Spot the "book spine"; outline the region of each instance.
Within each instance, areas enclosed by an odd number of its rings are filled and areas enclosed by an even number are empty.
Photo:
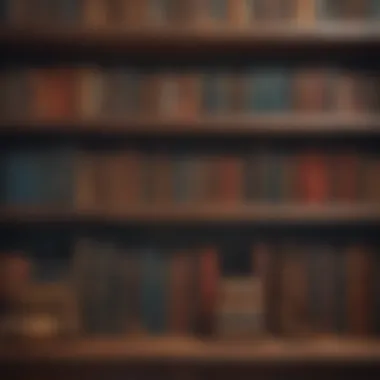
[[[374,248],[375,251],[372,257],[373,261],[372,275],[373,279],[373,311],[374,309],[373,318],[373,324],[374,334],[379,337],[380,333],[380,276],[377,275],[380,274],[380,262],[379,247],[377,244]]]
[[[207,15],[208,23],[212,25],[212,24],[217,23],[225,24],[227,21],[227,1],[229,0],[207,0]]]
[[[192,119],[199,115],[201,107],[201,101],[200,76],[196,73],[183,73],[178,80],[179,84],[178,105],[178,115],[187,119]]]
[[[366,202],[373,203],[378,203],[380,200],[380,156],[371,152],[364,157],[361,190],[361,199]]]
[[[182,155],[177,155],[174,157],[173,170],[173,190],[174,200],[177,202],[184,202],[188,201],[192,199],[192,193],[191,195],[192,185],[192,159],[190,156]]]
[[[169,316],[169,331],[176,335],[184,335],[190,332],[190,309],[191,303],[189,299],[191,295],[191,288],[190,290],[191,282],[191,263],[189,259],[190,258],[187,252],[174,252],[171,259],[170,268],[170,291],[169,310],[168,314]]]
[[[164,255],[152,250],[146,250],[143,254],[141,263],[142,267],[141,294],[142,318],[144,327],[150,334],[160,334],[165,332],[167,321],[167,304],[166,300],[167,296],[167,288],[166,283],[168,279],[167,276],[166,259]]]
[[[370,3],[370,11],[369,13],[371,18],[375,20],[378,20],[380,17],[380,1],[378,0],[371,0]]]
[[[255,0],[228,0],[228,20],[231,25],[237,27],[246,27],[250,25],[254,20],[254,10]]]
[[[347,248],[345,253],[347,256],[347,280],[346,284],[347,288],[347,326],[348,330],[347,332],[353,335],[369,335],[371,331],[371,321],[370,321],[373,310],[371,308],[371,282],[372,278],[371,273],[371,264],[370,255],[368,247],[361,245],[352,245]]]
[[[347,306],[348,302],[347,283],[348,279],[347,274],[347,256],[342,248],[343,247],[337,247],[334,257],[334,262],[335,292],[334,291],[335,298],[334,307],[335,305],[334,316],[334,332],[340,335],[347,331]]]
[[[86,28],[95,28],[104,27],[106,24],[106,0],[83,0],[83,23]]]
[[[217,295],[219,279],[220,275],[217,251],[213,248],[202,249],[200,256],[200,276],[199,280],[200,290],[200,331],[202,335],[210,335],[214,333],[216,307]]]
[[[317,0],[296,0],[296,18],[297,24],[304,26],[311,27],[309,26],[314,26],[317,16],[316,1],[319,1]]]
[[[203,77],[202,84],[203,89],[202,90],[202,107],[204,112],[210,114],[217,114],[225,112],[228,108],[228,101],[229,97],[228,90],[228,83],[227,76],[223,73],[205,73]]]
[[[298,190],[299,199],[305,202],[314,203],[327,201],[330,197],[330,187],[326,155],[316,151],[303,152],[298,158]]]
[[[5,112],[5,116],[10,118],[23,117],[30,117],[30,102],[32,97],[31,90],[31,85],[30,76],[26,70],[17,69],[19,70],[10,70],[5,72],[4,82],[5,100],[4,98],[5,103],[4,108]]]
[[[226,156],[221,159],[220,175],[221,177],[220,200],[224,202],[241,202],[243,199],[243,160],[239,157],[230,156]]]
[[[170,21],[170,0],[149,0],[148,9],[148,19],[150,24],[158,26],[156,25],[162,26],[167,25]]]

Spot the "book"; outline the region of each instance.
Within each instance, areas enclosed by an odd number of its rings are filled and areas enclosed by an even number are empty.
[[[370,203],[375,203],[379,202],[380,198],[380,181],[379,177],[380,169],[380,158],[378,154],[373,152],[370,152],[363,157],[363,168],[361,177],[360,194],[360,199],[365,202]]]
[[[171,12],[171,0],[149,0],[148,6],[148,10],[147,15],[149,24],[156,26],[165,26],[169,24],[171,20],[170,14]]]
[[[228,0],[228,20],[231,25],[235,27],[246,27],[251,26],[253,22],[255,17],[255,0]]]
[[[254,12],[256,16],[256,20],[260,21],[270,21],[272,22],[289,18],[292,12],[292,0],[255,0],[255,8]]]
[[[196,117],[199,115],[201,107],[201,84],[200,75],[196,73],[184,72],[179,75],[178,81],[179,83],[177,109],[178,115],[182,118],[187,118],[191,119]]]
[[[168,261],[166,255],[153,249],[147,249],[142,252],[141,259],[141,308],[142,323],[147,332],[151,334],[162,334],[167,331],[167,308],[168,296],[167,292],[168,270]]]
[[[88,67],[79,69],[78,74],[77,90],[78,98],[78,112],[80,117],[91,119],[100,116],[104,116],[105,112],[103,111],[107,108],[104,102],[106,101],[104,98],[106,90],[105,87],[105,82],[103,73],[100,67],[93,66],[95,67]]]
[[[206,12],[207,16],[208,24],[221,23],[226,23],[227,21],[227,4],[228,0],[206,0]]]
[[[248,84],[249,87],[247,100],[248,102],[248,109],[252,112],[258,113],[281,112],[288,110],[290,105],[289,103],[291,86],[290,85],[290,76],[288,72],[279,68],[257,68],[249,75]]]
[[[298,157],[297,170],[297,192],[299,201],[311,203],[319,203],[329,201],[331,194],[328,163],[328,159],[327,155],[321,152],[311,150],[302,152]]]
[[[180,79],[178,75],[171,73],[160,73],[157,97],[157,112],[162,115],[173,117],[179,116],[180,107]]]
[[[70,69],[60,68],[48,69],[43,69],[31,70],[31,84],[32,100],[31,111],[34,118],[41,119],[62,119],[71,117],[76,114],[76,81],[75,72]]]
[[[220,186],[219,193],[221,202],[241,202],[243,199],[243,170],[244,170],[242,158],[237,156],[226,156],[221,157],[220,162],[219,170],[220,180]]]
[[[335,247],[334,263],[333,268],[334,268],[335,288],[335,299],[334,306],[335,304],[334,317],[334,332],[338,335],[342,335],[347,332],[347,316],[348,294],[347,284],[348,280],[347,259],[347,255],[345,250],[341,243]]]
[[[164,153],[159,153],[150,157],[152,161],[152,165],[150,169],[152,179],[151,182],[151,201],[158,204],[167,203],[173,201],[173,189],[172,185],[173,175],[173,162],[168,154]]]
[[[380,1],[378,0],[370,0],[370,7],[369,14],[371,19],[378,20],[380,17]]]
[[[191,258],[188,252],[173,252],[170,264],[170,282],[169,287],[170,299],[168,303],[168,317],[169,321],[168,325],[170,333],[177,335],[184,335],[190,333],[191,325],[191,308],[192,304],[191,293],[192,280],[191,265]]]
[[[200,269],[199,280],[200,301],[199,310],[199,330],[202,335],[210,335],[214,334],[216,311],[216,307],[218,292],[218,287],[220,274],[218,256],[217,250],[211,247],[200,250],[200,254],[199,271]]]
[[[371,292],[372,286],[371,282],[373,277],[371,270],[372,262],[369,248],[362,244],[353,244],[346,248],[347,262],[347,312],[347,333],[354,335],[369,335],[372,330],[372,318],[373,310],[371,306]]]
[[[355,20],[353,21],[363,20],[367,19],[367,17],[369,13],[369,1],[347,0],[346,1],[340,3],[341,17],[345,20],[351,20],[349,21]]]
[[[8,23],[10,21],[10,17],[9,10],[10,12],[9,5],[9,1],[7,0],[0,0],[0,25],[4,25]]]
[[[85,28],[93,29],[106,26],[106,0],[83,0],[83,24]]]
[[[193,196],[192,191],[192,180],[194,172],[192,167],[193,157],[186,154],[177,154],[172,157],[173,161],[173,169],[172,188],[173,200],[176,202],[187,202],[191,200]]]
[[[332,172],[330,181],[331,185],[331,197],[333,201],[348,202],[353,202],[359,199],[359,188],[361,167],[358,153],[353,150],[347,149],[343,151],[338,151],[332,154],[332,163],[331,161]]]
[[[293,107],[296,111],[303,112],[310,112],[325,111],[329,104],[329,75],[326,70],[319,68],[305,68],[303,69],[299,69],[294,73],[293,94]]]
[[[334,247],[330,244],[317,244],[314,242],[307,247],[308,282],[310,311],[311,317],[311,323],[313,332],[317,335],[329,335],[335,333],[335,299],[337,295],[335,285],[336,278],[334,269],[335,261],[335,254]]]
[[[229,99],[227,74],[222,72],[208,72],[204,74],[202,80],[202,111],[209,114],[217,114],[225,112],[229,107],[228,101]]]
[[[126,22],[128,19],[128,11],[131,11],[128,8],[128,0],[107,0],[105,3],[105,13],[106,11],[105,17],[107,26],[117,27],[118,26],[125,26]]]
[[[314,26],[317,18],[317,13],[316,2],[320,0],[297,0],[296,3],[296,20],[297,24],[304,26],[308,26],[309,27]]]

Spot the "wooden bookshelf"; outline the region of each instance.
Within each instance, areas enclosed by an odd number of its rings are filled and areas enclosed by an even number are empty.
[[[4,223],[59,222],[108,222],[112,223],[135,222],[179,222],[183,223],[190,222],[211,222],[215,223],[232,222],[279,223],[314,223],[331,224],[338,223],[343,224],[380,222],[380,205],[373,204],[355,205],[350,203],[346,204],[306,205],[292,204],[241,204],[237,203],[209,204],[189,204],[175,205],[171,204],[149,205],[138,205],[125,210],[96,209],[88,210],[74,210],[59,208],[21,208],[17,209],[7,208],[0,210],[0,221]]]
[[[114,28],[110,27],[86,30],[82,28],[58,29],[49,30],[34,28],[3,28],[0,32],[0,47],[17,47],[38,48],[58,50],[64,48],[74,50],[81,49],[110,50],[131,49],[140,51],[171,48],[185,52],[189,50],[207,50],[212,48],[214,53],[219,49],[245,50],[254,51],[270,50],[275,48],[290,52],[289,48],[315,49],[317,47],[325,49],[350,49],[354,48],[366,49],[370,46],[380,46],[380,28],[377,22],[370,23],[366,22],[353,23],[335,22],[320,22],[317,26],[303,27],[288,23],[284,24],[260,25],[251,28],[241,29],[230,27],[225,25],[218,27],[198,27],[174,26],[153,28],[148,26],[136,29],[128,28]]]
[[[203,135],[222,136],[256,136],[287,137],[303,135],[308,136],[318,135],[331,137],[338,136],[380,136],[380,116],[376,115],[317,114],[313,115],[305,115],[283,114],[285,115],[251,116],[247,115],[215,116],[201,116],[193,118],[160,117],[150,116],[139,116],[131,118],[113,118],[101,117],[94,119],[69,118],[64,120],[38,120],[34,119],[4,120],[0,121],[0,135],[62,134],[77,135],[89,134],[96,135],[123,135],[148,136],[152,135],[185,136],[199,136]]]
[[[364,363],[380,361],[380,343],[376,341],[355,339],[323,339],[301,340],[260,340],[252,342],[204,341],[191,338],[159,338],[133,339],[95,339],[88,340],[36,341],[10,343],[0,348],[0,361],[24,362],[71,362],[75,361],[88,362],[116,362],[156,361],[210,363],[294,363],[298,364],[326,362],[339,363],[351,362]]]

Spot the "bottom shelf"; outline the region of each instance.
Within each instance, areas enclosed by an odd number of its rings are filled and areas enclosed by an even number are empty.
[[[224,341],[205,341],[189,338],[171,338],[121,339],[103,339],[93,339],[54,341],[7,342],[0,345],[0,361],[24,362],[43,361],[121,361],[125,362],[140,361],[175,361],[239,363],[287,362],[291,363],[314,362],[375,362],[380,360],[380,340],[342,339],[262,340],[246,342]]]

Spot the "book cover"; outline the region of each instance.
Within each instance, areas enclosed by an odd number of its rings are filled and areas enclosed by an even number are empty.
[[[147,249],[142,252],[141,261],[141,311],[143,326],[150,334],[161,334],[167,331],[168,315],[167,317],[168,282],[168,259],[164,253],[151,249]]]
[[[372,288],[372,282],[371,268],[372,264],[371,255],[368,247],[362,244],[353,244],[346,248],[345,253],[347,256],[347,280],[346,284],[347,288],[347,333],[354,335],[370,335],[372,326],[372,316],[373,310],[371,306]]]
[[[74,70],[63,68],[56,68],[52,69],[48,68],[38,69],[30,71],[31,78],[32,94],[32,104],[31,109],[33,117],[40,119],[63,119],[73,116],[76,112],[76,79]]]
[[[279,68],[257,68],[249,76],[248,105],[248,109],[252,112],[262,113],[277,112],[283,112],[289,109],[290,103],[289,104],[291,86],[290,79],[290,74],[286,70]]]
[[[303,152],[298,156],[297,171],[297,186],[298,190],[297,192],[299,201],[311,203],[317,203],[329,201],[331,194],[331,185],[329,175],[328,158],[325,153],[313,150]]]

